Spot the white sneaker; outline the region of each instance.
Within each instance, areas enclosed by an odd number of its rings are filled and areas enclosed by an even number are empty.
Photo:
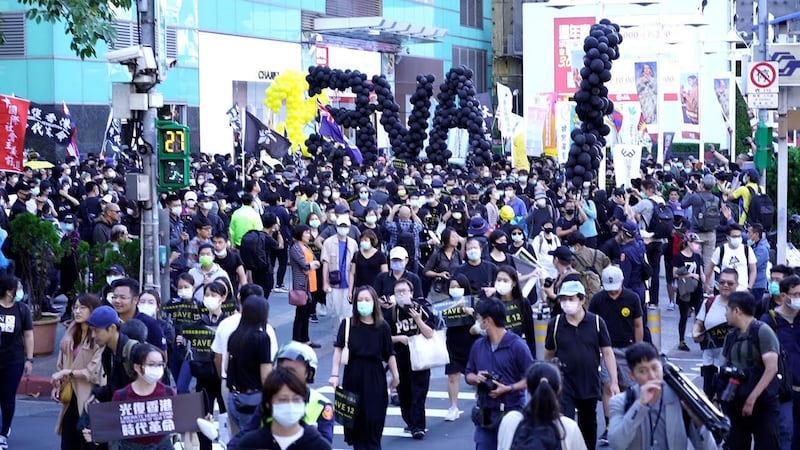
[[[8,449],[8,445],[7,438],[8,437],[0,435],[0,449],[4,450]]]
[[[463,411],[460,410],[456,407],[451,406],[448,410],[447,413],[444,418],[445,421],[454,421],[458,419],[462,413]]]
[[[667,310],[670,311],[674,311],[675,309],[675,304],[674,302],[670,302],[667,307]]]

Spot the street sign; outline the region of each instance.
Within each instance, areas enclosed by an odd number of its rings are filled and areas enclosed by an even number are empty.
[[[769,60],[774,61],[777,65],[780,86],[800,86],[800,43],[793,43],[791,44],[770,44],[768,48]]]
[[[773,62],[755,62],[750,65],[748,72],[747,92],[748,106],[755,109],[778,109],[779,78],[777,64]]]

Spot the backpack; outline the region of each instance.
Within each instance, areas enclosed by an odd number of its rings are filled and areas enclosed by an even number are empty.
[[[416,273],[416,247],[413,229],[413,224],[411,230],[406,229],[402,229],[398,222],[398,233],[396,241],[396,245],[405,249],[409,256],[409,262],[407,266],[408,270]]]
[[[133,368],[133,363],[131,357],[134,348],[140,343],[133,339],[129,339],[125,344],[122,351],[123,360],[123,364],[126,374],[132,382],[137,378],[137,374]]]
[[[752,187],[747,187],[750,194],[750,203],[747,212],[747,223],[760,223],[765,231],[769,231],[772,227],[775,210],[775,206],[773,200],[766,193],[762,192],[760,188],[757,194]]]
[[[515,430],[510,450],[562,450],[562,442],[554,424],[535,424],[525,416]]]
[[[792,377],[787,355],[783,345],[779,345],[777,372],[774,379],[764,391],[773,394],[777,394],[781,397],[791,399],[792,395]],[[758,320],[753,320],[748,328],[746,336],[746,340],[748,344],[748,353],[753,347],[760,349],[759,331],[761,327],[767,324]],[[759,374],[758,368],[753,368],[743,369],[747,377],[743,386],[750,389],[739,389],[739,395],[745,396],[749,394],[755,386],[763,373],[763,366]],[[730,355],[734,342],[730,333],[726,338],[723,350],[723,357],[730,362]],[[777,327],[777,318],[773,315],[774,310],[769,313],[775,326],[769,326],[775,331]]]
[[[240,248],[240,255],[245,269],[255,271],[268,270],[270,267],[266,246],[266,242],[263,231],[255,230],[249,230],[242,238]]]
[[[591,300],[596,293],[602,291],[602,285],[600,276],[595,268],[598,250],[594,248],[594,255],[591,264],[586,264],[577,258],[578,262],[584,266],[582,270],[579,273],[579,278],[585,289],[587,299]]]
[[[788,356],[783,345],[780,345],[780,349],[778,361],[778,372],[777,376],[779,385],[778,386],[778,395],[780,400],[785,402],[791,400],[793,395],[793,377],[788,362]],[[778,325],[776,310],[772,309],[768,311],[771,320],[769,324],[777,336],[779,326]]]
[[[649,223],[646,223],[646,231],[653,233],[653,238],[658,239],[665,239],[671,237],[674,226],[674,214],[672,208],[665,203],[658,203],[652,199],[648,199],[653,205],[653,213]]]
[[[697,225],[699,230],[705,232],[715,231],[720,224],[721,216],[720,200],[715,196],[713,194],[707,193],[707,195],[700,197],[703,202],[702,206],[694,214]]]

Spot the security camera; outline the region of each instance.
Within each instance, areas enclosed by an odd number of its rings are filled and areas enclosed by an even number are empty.
[[[132,46],[126,48],[110,51],[106,53],[107,60],[112,63],[119,63],[124,65],[131,66],[140,71],[157,70],[157,66],[152,48],[145,46]]]
[[[137,58],[138,58],[142,55],[142,51],[140,46],[133,46],[107,52],[106,55],[107,60],[112,63],[118,63],[127,65],[135,63]]]

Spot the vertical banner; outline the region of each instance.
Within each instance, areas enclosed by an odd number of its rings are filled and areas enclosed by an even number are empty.
[[[0,171],[22,172],[24,148],[29,106],[30,104],[28,100],[6,96],[0,96],[0,147],[0,156]]]
[[[511,138],[514,124],[511,118],[513,111],[513,95],[510,88],[498,82],[497,85],[497,91],[498,103],[495,114],[498,121],[498,125],[501,135],[504,140]]]
[[[723,117],[728,127],[729,133],[735,128],[730,115],[730,99],[732,95],[736,95],[731,91],[732,83],[731,77],[726,74],[714,77],[713,82],[716,97],[720,106]]]
[[[631,145],[619,144],[612,146],[612,154],[614,169],[614,175],[616,187],[631,187],[631,179],[640,177],[641,157],[641,145]]]
[[[667,161],[673,159],[673,155],[671,149],[672,144],[674,140],[675,132],[664,132],[664,161]]]
[[[557,152],[557,157],[560,164],[565,164],[567,160],[571,143],[571,132],[573,128],[573,114],[575,106],[574,102],[562,101],[558,101],[555,105],[556,144]]]
[[[543,100],[547,108],[542,133],[542,140],[544,152],[547,154],[557,154],[556,139],[555,108],[555,103],[556,97],[555,93],[549,93],[547,94],[541,94],[545,97]]]
[[[618,130],[617,142],[626,145],[640,145],[641,141],[639,133],[639,125],[642,114],[641,107],[639,102],[622,102],[614,104],[622,114],[622,123]]]
[[[512,162],[512,166],[518,170],[530,171],[530,166],[525,146],[526,140],[526,125],[523,117],[512,113],[510,116],[513,122],[513,128],[508,141],[511,147]]]
[[[559,99],[572,95],[577,88],[580,81],[580,65],[573,65],[573,52],[583,51],[583,40],[589,33],[591,25],[596,23],[595,17],[568,17],[566,18],[554,18],[554,81],[555,91]]]
[[[544,138],[545,125],[549,126],[552,121],[550,118],[551,112],[551,100],[554,96],[554,93],[542,93],[533,96],[531,101],[528,104],[528,110],[526,115],[528,127],[526,146],[529,155],[534,156],[539,156],[545,151]],[[548,156],[557,156],[553,150]]]
[[[682,73],[680,77],[681,84],[680,89],[680,95],[682,118],[682,137],[686,139],[700,139],[699,112],[699,95],[698,72]]]
[[[647,61],[645,62],[638,62],[634,63],[636,89],[645,123],[648,125],[656,125],[658,122],[658,86],[657,61]]]

